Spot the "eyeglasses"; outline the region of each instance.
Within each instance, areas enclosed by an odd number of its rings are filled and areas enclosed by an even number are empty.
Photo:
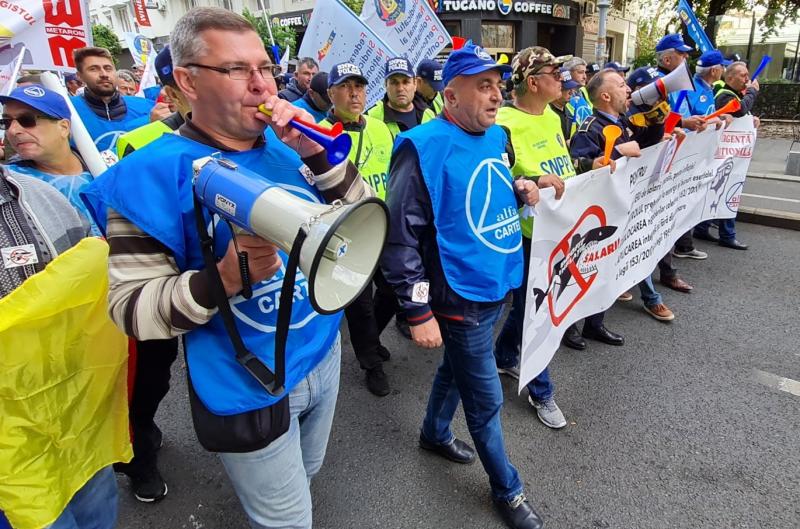
[[[57,121],[59,119],[48,116],[30,113],[26,113],[15,117],[5,117],[0,120],[0,130],[8,130],[14,121],[17,121],[21,127],[28,129],[33,128],[37,125],[37,121],[41,119],[52,121]]]
[[[228,68],[207,65],[196,63],[188,63],[184,67],[195,67],[209,70],[228,75],[231,80],[249,80],[253,71],[258,71],[263,79],[273,79],[279,76],[282,72],[281,65],[270,65],[254,68],[243,66],[236,66]]]
[[[553,77],[556,81],[561,81],[562,75],[560,69],[556,69],[549,72],[543,72],[532,74],[534,76],[549,76]]]

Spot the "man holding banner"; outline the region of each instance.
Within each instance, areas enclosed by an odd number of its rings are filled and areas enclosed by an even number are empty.
[[[149,122],[151,118],[150,114],[155,102],[143,98],[121,95],[116,86],[117,81],[116,68],[110,53],[105,48],[93,48],[87,47],[74,51],[74,58],[79,78],[85,85],[84,94],[72,98],[73,105],[95,143],[99,151],[110,150],[114,153],[119,136]]]
[[[532,180],[521,179],[514,181],[508,168],[507,135],[494,121],[502,102],[502,75],[512,69],[507,65],[497,65],[488,53],[471,43],[450,55],[443,72],[445,109],[441,116],[398,136],[392,159],[387,197],[392,223],[381,266],[407,314],[414,343],[425,348],[436,348],[444,343],[444,357],[437,371],[419,438],[420,447],[456,463],[473,463],[476,451],[489,477],[494,504],[507,525],[514,529],[540,529],[544,523],[525,497],[521,478],[506,454],[500,416],[504,398],[493,355],[493,327],[503,313],[503,302],[510,290],[522,284],[523,260],[517,197],[529,206],[538,202],[538,188]],[[455,438],[450,425],[461,400],[475,449]]]

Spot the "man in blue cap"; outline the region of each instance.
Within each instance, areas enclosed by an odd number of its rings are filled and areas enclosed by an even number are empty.
[[[570,72],[566,67],[561,67],[561,94],[559,98],[550,102],[550,106],[560,119],[563,136],[567,143],[577,128],[575,124],[567,113],[566,106],[573,94],[574,90],[581,86],[578,82],[573,79]]]
[[[64,75],[65,84],[70,96],[74,96],[79,95],[79,91],[84,85],[82,81],[78,77],[76,73],[73,73]]]
[[[416,75],[417,86],[415,99],[421,99],[436,115],[440,114],[443,109],[444,105],[441,93],[444,87],[442,80],[442,64],[433,59],[425,59],[417,66]]]
[[[314,118],[317,123],[324,120],[332,105],[327,92],[328,88],[328,72],[317,72],[312,78],[308,88],[302,97],[293,101],[293,104],[309,112]]]
[[[733,61],[726,60],[721,52],[716,49],[712,49],[702,54],[696,63],[694,79],[695,90],[687,92],[688,111],[690,115],[695,115],[704,116],[713,113],[715,109],[713,84],[722,79],[725,68],[730,65]]]
[[[656,48],[657,68],[662,76],[666,76],[684,64],[693,48],[687,45],[680,34],[668,34],[657,43]],[[704,131],[705,125],[700,116],[693,116],[689,115],[684,117],[678,125],[685,129],[695,131]],[[668,101],[672,109],[677,102],[679,92],[673,92],[668,95]],[[680,109],[673,109],[680,112]]]
[[[385,85],[386,93],[382,101],[380,101],[367,112],[369,116],[384,122],[392,133],[394,139],[400,132],[408,130],[435,117],[434,112],[425,104],[415,104],[416,83],[415,74],[410,62],[404,57],[393,57],[388,59],[385,68]]]
[[[15,88],[8,96],[0,96],[0,103],[4,104],[0,126],[5,132],[5,139],[16,152],[19,157],[7,167],[11,175],[23,174],[47,182],[60,191],[81,214],[91,220],[90,214],[78,195],[81,189],[91,181],[92,177],[79,154],[71,148],[69,141],[71,128],[71,113],[63,97],[57,93],[38,85]],[[95,236],[101,233],[92,225]]]
[[[522,480],[506,454],[500,416],[504,398],[493,354],[493,327],[502,314],[506,295],[523,281],[522,236],[516,200],[532,205],[538,201],[538,186],[530,179],[513,180],[509,168],[513,153],[507,152],[508,136],[494,121],[502,104],[503,75],[512,71],[509,66],[496,64],[486,51],[470,42],[450,55],[443,71],[445,109],[439,117],[398,136],[392,158],[387,195],[391,224],[381,266],[407,315],[414,343],[425,348],[436,348],[444,344],[444,358],[436,373],[418,443],[422,448],[459,464],[473,463],[476,452],[489,476],[494,504],[508,526],[517,529],[539,529],[544,523],[525,497]],[[450,425],[461,400],[475,449],[455,438]]]
[[[621,74],[625,74],[630,70],[630,66],[625,66],[620,63],[616,61],[612,61],[606,63],[602,69],[611,69]]]

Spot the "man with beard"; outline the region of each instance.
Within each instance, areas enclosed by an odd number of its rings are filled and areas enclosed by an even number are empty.
[[[394,139],[400,132],[408,130],[435,117],[434,112],[426,105],[414,100],[416,89],[415,73],[407,59],[403,57],[395,57],[388,60],[385,67],[385,85],[386,93],[384,99],[380,101],[368,111],[367,115],[384,122],[391,132]]]
[[[83,94],[72,98],[73,105],[99,150],[103,151],[108,150],[115,152],[117,139],[123,134],[153,120],[162,119],[169,114],[168,109],[159,109],[162,115],[151,115],[155,104],[148,99],[122,95],[117,88],[117,71],[109,51],[104,48],[88,47],[76,50],[73,55],[78,77],[86,85]]]

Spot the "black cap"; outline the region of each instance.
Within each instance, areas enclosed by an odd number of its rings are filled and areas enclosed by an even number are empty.
[[[309,87],[316,93],[321,96],[326,103],[331,103],[327,92],[328,84],[328,72],[320,71],[313,76],[310,82]]]
[[[169,46],[167,45],[158,53],[155,59],[154,64],[157,74],[163,85],[167,85],[175,87],[176,85],[173,75],[173,66]]]

